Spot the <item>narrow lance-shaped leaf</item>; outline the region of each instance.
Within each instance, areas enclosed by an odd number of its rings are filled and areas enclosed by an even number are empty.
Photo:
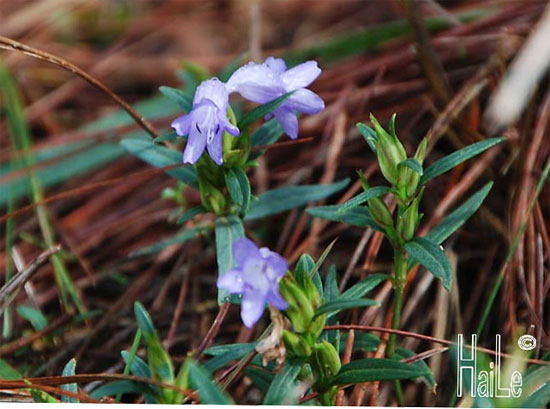
[[[186,362],[189,366],[189,382],[190,386],[198,391],[199,399],[202,404],[219,405],[228,405],[233,403],[230,398],[215,385],[209,373],[204,368],[193,361]]]
[[[62,376],[75,376],[76,361],[73,357],[65,366],[62,372]],[[78,393],[78,388],[76,383],[68,383],[70,384],[65,384],[61,386],[62,389],[73,393]],[[61,398],[63,402],[72,403],[79,403],[78,399],[66,396],[62,396]]]
[[[308,185],[284,187],[271,190],[260,195],[257,200],[251,202],[245,220],[251,220],[265,217],[305,205],[310,202],[321,200],[339,191],[348,185],[350,180],[346,179],[341,181],[325,185]]]
[[[408,158],[398,164],[398,167],[406,167],[421,175],[423,174],[423,169],[421,164],[414,158]]]
[[[221,275],[234,266],[232,251],[233,243],[240,238],[244,237],[244,229],[241,220],[237,217],[232,215],[228,217],[218,217],[216,221],[215,233],[218,270],[219,275]],[[218,303],[220,305],[227,301],[236,302],[238,298],[229,296],[231,295],[224,289],[218,289]]]
[[[452,153],[437,161],[426,168],[420,180],[420,185],[424,184],[430,180],[444,173],[465,161],[481,153],[495,145],[505,140],[505,138],[493,138],[485,140],[470,145]]]
[[[449,261],[441,248],[436,244],[422,237],[415,237],[413,240],[405,244],[405,248],[409,254],[413,257],[436,277],[440,279],[443,283],[444,288],[448,291],[450,291],[452,280],[452,268]]]
[[[237,127],[242,130],[246,128],[257,120],[264,117],[278,107],[284,103],[295,91],[291,91],[269,102],[259,106],[255,108],[243,116],[238,122]]]
[[[391,188],[383,186],[379,186],[377,187],[373,187],[361,193],[344,203],[338,210],[339,213],[343,213],[353,208],[363,204],[370,200],[374,198],[379,197],[387,193],[391,192]]]
[[[327,314],[327,317],[330,317],[335,314],[343,310],[361,307],[378,306],[380,305],[377,301],[369,299],[348,299],[339,297],[323,305],[316,310],[314,317],[316,317],[323,314]]]
[[[176,102],[183,111],[187,113],[191,111],[193,102],[193,97],[188,94],[182,90],[166,86],[162,86],[158,88],[162,94]]]
[[[352,208],[344,212],[340,212],[341,205],[331,205],[327,206],[323,206],[307,208],[306,212],[315,217],[348,224],[359,227],[369,227],[378,231],[382,231],[380,227],[370,215],[368,208],[360,206]]]
[[[150,140],[142,139],[123,139],[120,143],[130,153],[153,166],[159,168],[174,165],[180,165],[166,171],[167,174],[192,186],[197,188],[197,177],[195,171],[192,167],[183,165],[181,153],[156,144]]]
[[[294,382],[304,364],[304,359],[294,358],[296,359],[287,360],[282,372],[276,375],[271,384],[267,392],[263,402],[264,405],[275,405],[283,403],[283,401],[287,396],[292,395],[292,390],[295,384]]]
[[[361,383],[365,382],[413,379],[426,375],[426,371],[416,366],[391,359],[386,359],[368,358],[356,360],[343,366],[340,371],[335,377],[332,382],[333,385],[340,385]]]

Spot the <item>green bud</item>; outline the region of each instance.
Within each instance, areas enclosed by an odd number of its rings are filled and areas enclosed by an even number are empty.
[[[202,205],[208,210],[216,214],[217,215],[221,215],[226,205],[226,199],[222,192],[215,187],[209,182],[199,176],[198,180],[201,199]]]
[[[383,227],[393,226],[394,221],[392,216],[385,202],[379,197],[372,199],[368,201],[368,206],[371,214],[374,219],[377,223]]]
[[[398,233],[404,241],[408,241],[413,238],[419,223],[420,219],[419,212],[418,214],[419,205],[424,189],[421,190],[421,191],[411,204],[403,213],[398,219],[397,228]]]
[[[398,176],[398,172],[397,165],[407,158],[406,152],[403,146],[395,134],[389,134],[380,124],[375,117],[371,113],[370,118],[378,137],[378,140],[376,144],[378,162],[384,176],[392,185],[396,185]]]
[[[296,355],[300,357],[307,357],[312,353],[311,348],[307,342],[302,336],[298,335],[284,329],[282,335],[286,348],[290,351]]]
[[[322,314],[314,319],[313,320],[308,331],[312,336],[314,340],[317,340],[320,335],[322,332],[325,326],[326,320],[326,314]]]
[[[406,191],[407,197],[412,197],[416,192],[417,187],[418,189],[418,184],[420,180],[420,175],[417,173],[410,170],[411,175],[406,186]],[[414,157],[422,166],[426,153],[427,145],[428,141],[427,138],[424,138],[419,145],[415,154]]]
[[[279,288],[281,295],[288,303],[288,307],[285,313],[289,318],[296,332],[301,333],[307,331],[311,323],[314,314],[314,310],[312,305],[304,291],[300,288],[292,278],[287,276],[279,281]]]
[[[317,369],[320,373],[318,374],[323,381],[330,378],[336,375],[339,371],[341,367],[341,363],[339,355],[335,348],[330,342],[324,340],[319,344],[314,345],[314,352]]]
[[[303,281],[302,286],[306,294],[314,309],[316,309],[320,306],[322,302],[322,298],[317,288],[314,283],[309,274],[306,274]]]

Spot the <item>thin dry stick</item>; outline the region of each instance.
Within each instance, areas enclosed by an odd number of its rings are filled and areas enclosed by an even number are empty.
[[[217,334],[222,323],[228,311],[230,306],[230,302],[226,302],[221,305],[217,315],[215,319],[203,340],[199,346],[196,353],[196,359],[200,358],[203,352],[210,344],[214,338]]]
[[[0,289],[0,301],[3,304],[0,308],[0,316],[3,314],[4,310],[10,301],[2,302],[6,299],[29,280],[40,265],[47,261],[50,257],[62,248],[59,244],[51,248],[50,248],[43,252],[33,261],[17,274]]]
[[[126,102],[101,82],[84,71],[75,65],[55,55],[39,50],[3,36],[0,36],[0,48],[11,50],[19,51],[25,54],[38,59],[49,62],[74,73],[89,83],[102,91],[106,94],[125,110],[140,126],[154,138],[158,137],[159,134],[150,122],[144,118]]]

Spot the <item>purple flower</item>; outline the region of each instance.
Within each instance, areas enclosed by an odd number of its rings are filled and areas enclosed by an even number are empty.
[[[229,96],[224,84],[218,78],[212,78],[201,83],[197,88],[194,97],[192,110],[188,114],[174,120],[171,125],[179,136],[188,135],[188,141],[183,156],[183,162],[193,164],[199,159],[206,147],[211,158],[219,165],[223,164],[222,151],[222,137],[225,130],[236,137],[239,133],[239,129],[228,121],[227,114]]]
[[[234,294],[242,294],[241,317],[244,324],[250,328],[258,321],[264,311],[266,302],[281,310],[286,309],[288,305],[279,293],[278,284],[279,279],[284,276],[288,268],[288,264],[284,258],[265,247],[259,249],[255,243],[246,238],[241,238],[233,244],[233,257],[238,267],[229,270],[218,278],[217,286]]]
[[[324,101],[316,94],[306,88],[320,75],[321,70],[315,61],[309,61],[287,70],[285,62],[281,58],[268,57],[263,64],[259,64],[251,62],[235,71],[226,84],[226,88],[229,93],[237,92],[247,99],[257,103],[264,104],[290,91],[295,91],[286,101],[272,112],[289,137],[295,139],[298,133],[298,122],[294,112],[310,114],[315,114],[324,109]]]

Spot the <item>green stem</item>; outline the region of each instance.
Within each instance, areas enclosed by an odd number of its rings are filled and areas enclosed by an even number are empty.
[[[401,315],[403,292],[406,281],[406,258],[405,253],[402,248],[396,248],[394,251],[394,280],[393,285],[395,293],[394,300],[394,308],[392,322],[392,329],[399,329]],[[389,340],[386,355],[391,358],[395,353],[396,334],[391,334]]]

